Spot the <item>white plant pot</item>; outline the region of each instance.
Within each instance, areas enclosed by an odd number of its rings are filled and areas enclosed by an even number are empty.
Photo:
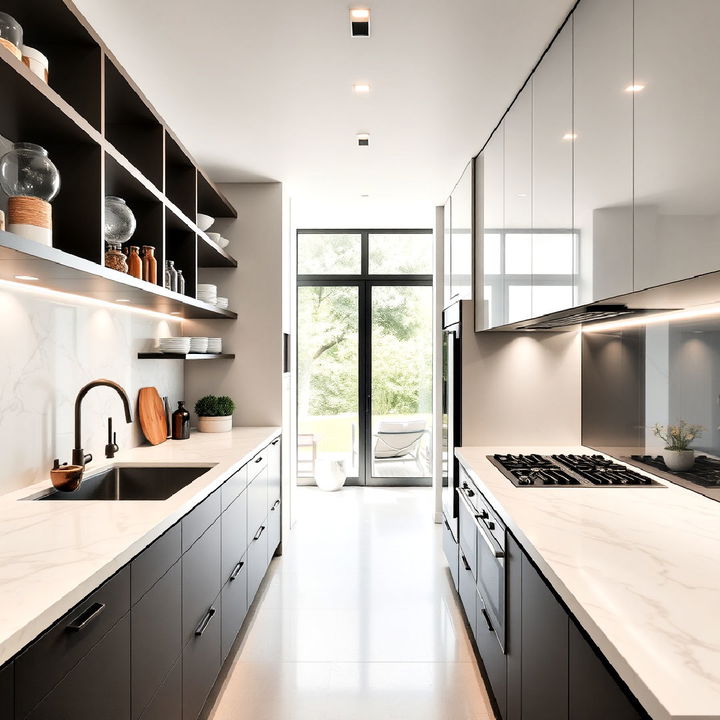
[[[689,470],[694,466],[695,454],[693,450],[672,450],[664,449],[662,452],[663,459],[668,469],[678,472]]]
[[[337,460],[329,460],[319,459],[317,463],[315,478],[316,483],[319,489],[328,492],[338,491],[343,487],[346,480],[346,475],[344,469],[344,462]]]
[[[218,417],[199,417],[198,426],[198,431],[201,432],[213,433],[228,432],[232,430],[232,415],[228,416]]]

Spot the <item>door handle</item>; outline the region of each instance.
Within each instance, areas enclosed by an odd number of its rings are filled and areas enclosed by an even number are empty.
[[[255,463],[259,463],[262,462],[263,458],[264,457],[260,456],[259,457],[255,459]]]
[[[72,622],[66,627],[67,630],[73,632],[77,632],[82,630],[89,625],[92,621],[98,617],[105,608],[105,604],[96,602],[84,611]]]
[[[280,505],[281,502],[280,499],[277,499],[271,508],[271,511],[273,511],[277,509]]]
[[[261,526],[255,535],[253,539],[253,541],[255,541],[259,539],[265,529],[265,526]]]
[[[211,607],[206,614],[201,622],[197,627],[195,631],[195,636],[202,636],[216,612],[215,608]]]
[[[229,577],[229,581],[232,581],[236,579],[244,565],[244,564],[243,560],[237,563],[237,564],[234,568],[230,576]]]
[[[462,553],[461,555],[461,559],[463,563],[464,567],[466,571],[471,571],[471,569],[464,555]]]
[[[271,444],[274,445],[278,444],[280,440],[280,438],[279,437],[274,440],[273,440]]]
[[[494,629],[492,625],[489,617],[485,608],[481,608],[481,612],[484,618],[487,625],[487,627],[490,632],[494,632]]]
[[[505,552],[503,547],[498,542],[493,535],[488,532],[478,520],[480,516],[476,514],[476,525],[478,532],[489,548],[495,558],[500,559],[505,557]],[[494,523],[488,523],[488,525],[492,524],[494,529]]]

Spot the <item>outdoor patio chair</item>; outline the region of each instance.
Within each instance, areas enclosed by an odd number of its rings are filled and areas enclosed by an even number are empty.
[[[376,440],[373,454],[375,462],[416,462],[421,475],[425,475],[428,471],[427,464],[427,455],[423,450],[423,438],[430,433],[426,428],[426,420],[411,420],[409,421],[381,421],[378,426],[378,431],[374,436]]]

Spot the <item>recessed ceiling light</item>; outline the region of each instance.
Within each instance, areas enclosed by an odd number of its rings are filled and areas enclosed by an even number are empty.
[[[350,10],[351,18],[354,20],[369,20],[370,14],[370,10],[367,8],[354,8]]]
[[[527,193],[518,193],[517,197],[520,198],[526,198],[528,197]]]
[[[123,298],[116,299],[116,302],[119,303],[128,303],[131,301],[128,299],[124,298]]]
[[[361,194],[360,196],[361,198],[365,199],[369,198],[369,194]]]
[[[351,37],[368,37],[369,35],[370,10],[367,8],[353,8],[350,10],[351,32]]]
[[[566,141],[574,141],[578,137],[577,133],[572,132],[568,132],[563,135],[562,139]]]
[[[369,145],[369,133],[364,132],[356,134],[358,146],[364,147]]]
[[[171,314],[172,315],[178,316],[182,314],[178,311],[175,311],[171,312]]]
[[[642,91],[645,87],[645,85],[640,83],[636,83],[638,84],[632,84],[628,85],[625,89],[625,91],[630,93],[634,93]]]
[[[370,92],[370,83],[354,83],[352,87],[354,92],[357,94],[366,94]]]
[[[29,281],[38,281],[39,279],[40,278],[34,276],[28,275],[15,275],[14,278],[18,280]]]

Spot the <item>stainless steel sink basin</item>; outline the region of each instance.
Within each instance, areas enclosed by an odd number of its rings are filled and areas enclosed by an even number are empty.
[[[35,500],[51,500],[55,501],[84,500],[165,500],[210,470],[210,467],[133,467],[118,466],[96,474],[89,474],[83,480],[79,488],[73,492],[61,492],[54,489],[33,498]]]

